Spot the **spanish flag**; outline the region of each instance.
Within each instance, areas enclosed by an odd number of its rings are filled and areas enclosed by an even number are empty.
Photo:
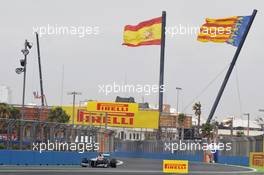
[[[161,41],[162,20],[162,17],[158,17],[147,21],[142,22],[137,25],[126,25],[124,29],[123,40],[124,40],[123,45],[125,45],[133,47],[145,45],[160,45]]]
[[[209,42],[209,41],[213,42],[224,43],[225,42],[234,46],[238,46],[246,27],[248,24],[250,17],[251,16],[233,16],[233,17],[217,19],[212,19],[208,18],[206,19],[206,23],[201,26],[198,36],[197,40],[203,42]]]

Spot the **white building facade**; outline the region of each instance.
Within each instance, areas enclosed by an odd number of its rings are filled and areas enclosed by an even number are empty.
[[[11,90],[8,86],[4,85],[0,85],[0,103],[6,103],[10,104],[11,102],[11,94],[12,94]]]

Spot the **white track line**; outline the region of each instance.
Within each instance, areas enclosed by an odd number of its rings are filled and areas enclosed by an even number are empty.
[[[117,164],[115,165],[119,166],[123,164],[124,162],[120,160],[117,160]]]

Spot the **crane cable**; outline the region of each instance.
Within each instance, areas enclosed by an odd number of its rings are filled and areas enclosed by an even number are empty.
[[[238,98],[240,114],[240,118],[242,119],[243,113],[243,108],[242,104],[241,95],[239,84],[238,70],[236,66],[235,65],[236,75],[236,86]]]
[[[228,68],[230,64],[228,64],[214,77],[215,78],[211,80],[205,87],[206,88],[203,88],[197,96],[189,103],[184,107],[183,112],[187,112],[186,111],[199,97],[204,94],[207,89],[221,76],[219,75],[222,75],[227,68]]]

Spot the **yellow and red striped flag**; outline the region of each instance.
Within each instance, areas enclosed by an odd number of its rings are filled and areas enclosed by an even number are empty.
[[[142,22],[137,25],[126,25],[124,29],[123,40],[123,45],[131,46],[133,47],[145,45],[160,45],[161,41],[161,35],[162,21],[162,17],[158,17],[147,21]]]
[[[199,35],[198,36],[197,40],[203,42],[209,42],[209,41],[213,42],[217,42],[221,43],[225,42],[234,46],[238,46],[239,43],[244,32],[246,27],[248,24],[250,17],[251,16],[233,16],[233,17],[217,19],[212,19],[208,18],[206,19],[206,23],[201,26]]]
[[[198,41],[205,42],[211,41],[214,42],[226,42],[230,37],[232,33],[232,28],[233,30],[234,25],[237,21],[237,17],[236,16],[234,17],[218,19],[211,19],[207,18],[206,21],[206,23],[201,26],[199,35],[198,36]]]

